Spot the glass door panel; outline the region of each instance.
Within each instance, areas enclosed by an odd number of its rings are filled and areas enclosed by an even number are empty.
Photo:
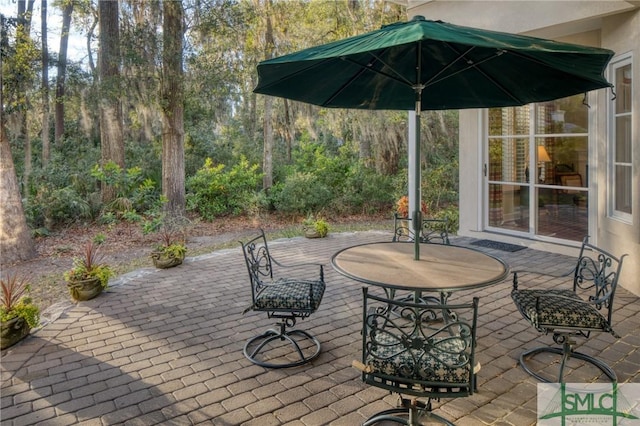
[[[490,109],[488,115],[488,185],[487,189],[488,227],[528,234],[561,239],[579,241],[588,233],[588,112],[581,95],[549,102],[513,108]]]

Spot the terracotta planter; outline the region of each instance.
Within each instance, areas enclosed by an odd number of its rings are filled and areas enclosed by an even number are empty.
[[[313,229],[309,229],[305,231],[305,237],[308,238],[321,238],[321,236],[318,232]]]
[[[94,298],[102,292],[103,288],[101,284],[100,279],[98,277],[80,281],[75,281],[67,283],[71,297],[77,301],[86,301]]]
[[[30,328],[26,320],[20,317],[17,317],[5,322],[2,322],[0,330],[0,349],[5,349],[15,344],[27,336],[30,332]]]
[[[163,269],[174,267],[179,265],[183,263],[184,256],[180,257],[170,257],[165,255],[160,252],[153,252],[151,255],[153,263],[156,268]]]

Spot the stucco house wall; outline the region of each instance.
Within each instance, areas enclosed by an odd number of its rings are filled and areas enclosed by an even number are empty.
[[[640,56],[640,2],[619,0],[595,1],[459,1],[441,0],[430,1],[408,0],[408,19],[416,15],[423,15],[426,19],[441,20],[456,24],[547,38],[568,42],[611,49],[617,56],[631,52],[634,88],[632,137],[633,143],[633,223],[626,223],[610,217],[607,210],[607,180],[609,176],[607,165],[609,131],[608,124],[608,106],[612,93],[604,89],[589,94],[590,115],[590,200],[589,211],[591,240],[599,246],[617,255],[627,253],[620,285],[640,296]],[[460,157],[460,235],[486,238],[484,227],[484,178],[482,174],[484,133],[484,112],[480,110],[461,110],[460,115],[460,152],[465,152]],[[510,242],[517,241],[539,249],[569,254],[578,254],[575,246],[548,243],[492,233],[489,238]]]

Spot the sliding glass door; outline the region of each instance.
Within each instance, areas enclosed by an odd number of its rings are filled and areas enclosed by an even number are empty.
[[[487,228],[506,231],[511,233],[578,241],[588,234],[588,112],[588,108],[583,102],[584,96],[575,96],[549,102],[511,108],[488,109],[487,126],[487,186],[485,191],[487,202]]]

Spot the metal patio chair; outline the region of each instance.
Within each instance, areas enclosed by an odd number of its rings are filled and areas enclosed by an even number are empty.
[[[520,366],[530,375],[543,382],[552,381],[532,369],[526,359],[543,352],[560,355],[561,361],[556,382],[563,382],[564,370],[568,361],[572,358],[580,359],[598,368],[612,381],[618,381],[615,372],[604,362],[586,354],[575,351],[576,337],[589,338],[592,332],[607,332],[618,338],[612,326],[613,301],[625,254],[619,258],[587,242],[589,237],[584,237],[576,265],[570,272],[561,277],[572,277],[572,288],[533,289],[519,289],[522,278],[531,281],[539,282],[560,277],[539,273],[524,271],[514,271],[512,298],[519,311],[528,322],[540,332],[553,335],[554,342],[562,347],[545,346],[529,349],[520,355]]]
[[[375,414],[365,422],[365,426],[387,421],[408,425],[418,425],[426,419],[452,425],[450,421],[432,412],[432,399],[465,397],[474,394],[476,376],[479,366],[475,361],[478,298],[473,298],[472,303],[460,304],[432,305],[408,303],[384,298],[370,294],[367,288],[363,288],[363,328],[362,361],[353,361],[353,366],[362,372],[362,380],[368,384],[399,395],[398,407]],[[404,311],[400,318],[387,315],[389,308]],[[437,318],[436,311],[449,312],[456,315]]]
[[[316,358],[320,352],[320,342],[305,330],[293,329],[298,318],[306,318],[316,311],[321,303],[325,288],[323,265],[310,263],[290,265],[285,265],[275,260],[270,254],[264,232],[261,229],[260,234],[246,243],[241,243],[249,275],[251,287],[252,303],[244,312],[253,311],[267,312],[268,318],[278,318],[277,329],[269,329],[263,333],[248,340],[244,347],[243,353],[252,363],[269,368],[282,368],[302,365]],[[278,273],[287,272],[288,276],[274,276],[275,266]],[[317,275],[313,278],[307,278],[312,267]]]
[[[422,243],[450,244],[449,235],[449,222],[447,218],[443,219],[433,219],[427,218],[422,220],[422,225],[419,237]],[[394,231],[393,242],[413,242],[414,238],[415,232],[412,226],[412,218],[401,217],[394,213]]]
[[[441,244],[450,245],[449,234],[449,222],[447,218],[443,219],[428,219],[422,219],[422,226],[420,230],[420,241],[424,243]],[[412,226],[412,219],[400,216],[394,212],[394,234],[391,242],[413,242],[414,238],[415,232]],[[423,303],[439,303],[440,299],[433,296],[425,296],[421,295],[419,300]],[[412,293],[397,298],[402,301],[409,302],[414,301],[415,295]],[[394,290],[389,289],[386,294],[391,298],[396,298]]]

